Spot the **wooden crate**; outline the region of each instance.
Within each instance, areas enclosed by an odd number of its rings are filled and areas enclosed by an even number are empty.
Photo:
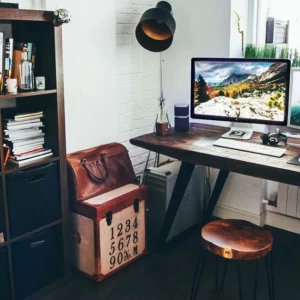
[[[145,215],[146,187],[132,184],[129,184],[114,190],[79,203],[73,205],[70,212],[71,230],[71,240],[72,264],[78,269],[94,280],[99,282],[116,272],[146,253],[147,252],[145,230],[146,226]]]

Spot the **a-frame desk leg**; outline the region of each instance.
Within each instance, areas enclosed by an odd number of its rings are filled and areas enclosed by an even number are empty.
[[[158,251],[161,252],[164,250],[165,244],[170,231],[172,225],[177,213],[179,207],[182,201],[185,192],[189,182],[194,169],[195,165],[190,163],[182,162],[177,178],[172,194],[167,211],[163,224],[158,242]]]

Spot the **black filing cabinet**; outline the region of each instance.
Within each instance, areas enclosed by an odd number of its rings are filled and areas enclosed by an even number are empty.
[[[15,291],[15,295],[17,300],[26,298],[27,296],[31,295],[39,290],[44,288],[63,276],[62,233],[61,227],[60,225],[52,227],[47,230],[23,239],[12,244],[12,254],[13,268]]]
[[[9,274],[8,259],[7,254],[7,250],[6,248],[2,248],[1,250],[0,248],[0,299],[6,300],[11,299],[10,294],[10,289]]]
[[[11,238],[14,238],[23,234],[51,223],[61,218],[61,204],[60,199],[58,167],[57,163],[52,163],[35,168],[28,169],[9,174],[6,177],[7,194],[8,210],[9,214],[10,234]]]

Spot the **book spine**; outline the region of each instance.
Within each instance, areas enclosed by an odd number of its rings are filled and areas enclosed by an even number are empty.
[[[0,32],[0,71],[3,75],[3,64],[4,52],[3,54],[4,46],[4,33],[2,32]]]
[[[19,80],[19,70],[18,65],[21,60],[21,55],[22,51],[20,50],[15,50],[13,51],[13,55],[12,72],[12,78],[17,78],[15,79]]]
[[[5,41],[5,61],[4,78],[5,83],[7,79],[10,78],[11,78],[12,72],[13,51],[13,39],[11,38],[6,38]]]
[[[4,78],[3,74],[4,68],[3,64],[4,56],[4,33],[2,32],[0,32],[0,70],[1,74],[0,79],[0,93],[3,89]]]
[[[29,42],[28,42],[27,46],[28,45],[27,49],[28,55],[28,60],[31,61],[32,61],[32,55],[33,43]]]
[[[32,43],[32,56],[31,58],[32,66],[33,72],[35,68],[36,56],[36,44],[34,43]]]

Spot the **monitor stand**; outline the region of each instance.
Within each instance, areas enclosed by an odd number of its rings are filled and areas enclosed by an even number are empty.
[[[245,139],[250,139],[253,133],[253,128],[252,124],[239,123],[235,123],[233,122],[229,131],[222,135],[222,138],[242,139],[247,140]]]

